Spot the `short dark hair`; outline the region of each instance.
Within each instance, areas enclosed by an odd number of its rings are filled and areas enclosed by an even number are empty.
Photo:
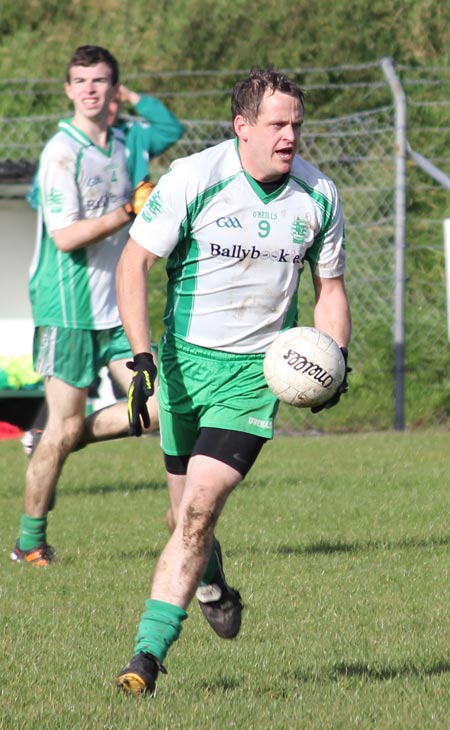
[[[269,90],[273,93],[278,91],[299,99],[302,106],[304,109],[304,92],[297,84],[282,73],[270,68],[264,69],[257,67],[253,67],[248,76],[239,81],[235,86],[233,90],[231,102],[232,119],[234,120],[238,115],[242,115],[246,120],[252,124],[256,123],[259,113],[262,100],[267,90]]]
[[[66,75],[67,82],[70,83],[70,71],[72,67],[77,66],[90,67],[103,62],[108,65],[111,70],[112,82],[113,86],[119,82],[119,66],[115,57],[106,49],[99,46],[85,45],[77,48],[74,53],[67,66]]]

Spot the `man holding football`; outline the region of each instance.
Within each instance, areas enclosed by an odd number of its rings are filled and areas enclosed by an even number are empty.
[[[54,503],[58,479],[68,455],[79,442],[85,428],[86,401],[89,387],[102,367],[107,366],[117,382],[126,390],[130,379],[126,364],[132,355],[118,312],[114,279],[117,262],[127,240],[129,224],[148,195],[148,189],[143,182],[132,194],[122,133],[108,126],[109,104],[118,92],[119,71],[116,59],[105,49],[98,46],[80,46],[68,63],[65,90],[74,107],[73,120],[60,122],[58,132],[46,145],[41,156],[39,168],[40,206],[38,216],[38,239],[31,268],[30,295],[35,326],[34,346],[34,366],[44,379],[48,421],[27,468],[23,513],[20,522],[19,536],[11,555],[13,561],[45,567],[56,558],[54,552],[47,542],[47,515]],[[127,403],[121,402],[101,411],[92,418],[89,427],[95,435],[114,437],[127,427]],[[150,400],[150,415],[144,426],[158,425],[156,401]]]
[[[129,393],[130,428],[139,431],[141,418],[146,416],[146,401],[153,391],[154,366],[151,355],[147,306],[147,272],[161,258],[167,258],[168,285],[164,335],[159,349],[159,399],[161,439],[174,524],[170,537],[157,562],[148,599],[140,621],[133,657],[116,678],[117,687],[127,692],[153,694],[168,649],[178,637],[190,603],[195,595],[211,627],[223,638],[233,638],[239,631],[242,607],[239,593],[228,585],[223,572],[222,555],[214,534],[215,525],[230,493],[248,473],[265,442],[272,438],[277,402],[263,378],[263,354],[279,333],[297,324],[297,291],[305,264],[311,269],[315,294],[314,325],[333,337],[346,356],[351,333],[350,309],[344,283],[345,253],[343,217],[338,192],[330,179],[296,154],[304,115],[303,91],[292,81],[274,70],[254,69],[233,88],[232,111],[235,139],[174,162],[155,188],[130,230],[130,237],[119,262],[116,280],[120,314],[134,354],[134,371]],[[347,388],[346,374],[336,395],[322,407],[336,405]]]

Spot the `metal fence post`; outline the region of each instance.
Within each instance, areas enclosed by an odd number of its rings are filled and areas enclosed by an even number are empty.
[[[394,408],[395,412],[394,425],[396,430],[404,431],[405,341],[405,278],[406,216],[406,151],[407,147],[406,134],[406,97],[400,81],[394,69],[392,59],[384,57],[381,61],[382,69],[390,86],[394,98],[395,108],[395,290],[394,313]]]

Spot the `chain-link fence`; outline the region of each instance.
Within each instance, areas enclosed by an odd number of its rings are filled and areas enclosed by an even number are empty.
[[[342,197],[346,223],[349,270],[346,278],[353,316],[350,387],[344,406],[313,416],[307,411],[281,407],[279,425],[283,430],[308,431],[391,428],[394,424],[394,302],[396,269],[395,232],[398,215],[395,185],[396,136],[395,131],[396,114],[392,92],[383,71],[382,62],[361,66],[324,69],[285,69],[306,91],[306,119],[299,153],[334,179]],[[410,160],[406,162],[408,192],[406,250],[405,427],[447,424],[450,406],[443,236],[443,219],[450,216],[448,192]],[[152,175],[155,179],[175,157],[189,154],[232,136],[229,101],[231,87],[246,71],[125,76],[124,83],[141,92],[157,95],[181,118],[187,129],[182,139],[159,159],[152,162]],[[43,81],[0,81],[0,160],[8,160],[9,176],[34,166],[43,144],[55,130],[57,120],[70,114],[70,106],[61,91],[62,80]],[[407,97],[408,141],[411,147],[450,175],[450,69],[396,68]],[[300,322],[312,324],[313,290],[305,273],[300,295]],[[12,116],[19,96],[21,115]],[[49,114],[36,114],[43,106]]]

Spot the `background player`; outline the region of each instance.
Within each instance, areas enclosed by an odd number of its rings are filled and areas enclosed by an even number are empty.
[[[67,456],[78,442],[83,431],[88,389],[102,367],[107,365],[116,380],[125,390],[130,376],[125,364],[131,355],[127,338],[121,324],[117,306],[114,278],[117,262],[127,239],[130,215],[125,208],[129,203],[131,188],[122,132],[108,127],[109,104],[118,92],[119,70],[116,59],[105,49],[98,46],[82,46],[77,49],[68,64],[65,90],[74,107],[73,120],[60,122],[58,132],[47,144],[42,153],[39,168],[40,207],[38,217],[38,240],[32,264],[30,292],[35,329],[34,346],[34,366],[44,379],[48,418],[47,424],[27,469],[23,512],[17,544],[11,554],[11,559],[45,566],[54,559],[54,552],[47,543],[47,514],[54,502],[58,479]],[[127,423],[126,406],[125,402],[115,404],[101,413],[101,428],[112,436]],[[150,408],[156,426],[158,421],[156,403],[152,402]]]
[[[128,172],[133,188],[150,173],[150,160],[160,155],[179,140],[184,132],[184,127],[174,114],[158,99],[152,96],[137,93],[119,82],[114,96],[109,103],[108,125],[113,126],[124,134]],[[87,418],[80,445],[104,440],[111,432],[111,419],[112,415],[110,411]],[[30,456],[40,438],[47,419],[47,407],[45,401],[36,414],[31,427],[24,435],[22,442],[26,454]],[[35,210],[38,206],[39,194],[38,174],[36,174],[26,199]],[[130,105],[139,117],[139,119],[128,118],[120,114],[125,105]],[[123,420],[119,412],[119,420],[115,428],[119,430],[122,422],[122,435],[126,436],[128,429],[128,422]],[[119,398],[125,395],[118,384],[113,381],[114,395]],[[90,395],[95,395],[99,382],[94,389],[91,385]],[[157,424],[153,419],[153,425],[156,430]]]
[[[175,528],[156,565],[149,598],[140,621],[133,658],[117,677],[118,688],[135,693],[152,692],[168,649],[177,638],[212,552],[217,558],[214,597],[196,593],[213,628],[220,626],[220,616],[240,616],[240,597],[225,583],[220,554],[213,542],[213,530],[229,494],[247,474],[266,440],[272,438],[277,402],[264,381],[262,363],[265,351],[280,331],[297,324],[297,291],[304,264],[310,264],[315,292],[314,324],[335,338],[346,356],[351,330],[350,310],[344,284],[345,259],[343,217],[339,197],[332,181],[296,154],[304,115],[303,94],[296,84],[274,70],[255,70],[235,86],[232,99],[232,116],[236,138],[176,162],[159,182],[134,224],[116,274],[120,313],[134,353],[134,377],[128,400],[132,425],[145,413],[145,400],[152,391],[145,383],[145,372],[152,369],[147,308],[147,271],[162,257],[167,257],[168,287],[165,334],[159,350],[159,383],[160,429]],[[345,376],[338,395],[348,389]],[[339,395],[323,407],[336,405]]]

